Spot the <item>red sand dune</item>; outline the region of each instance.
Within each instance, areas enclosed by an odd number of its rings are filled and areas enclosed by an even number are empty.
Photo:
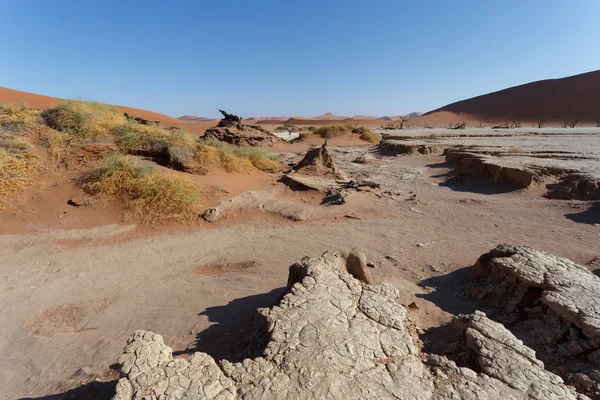
[[[412,125],[421,125],[428,124],[440,126],[459,121],[491,123],[518,121],[525,123],[533,123],[543,120],[561,124],[568,120],[577,120],[587,125],[591,123],[595,126],[595,121],[600,119],[600,70],[559,79],[544,80],[513,87],[484,95],[453,103],[427,113],[422,116],[411,121]]]
[[[11,103],[17,101],[24,101],[30,106],[35,108],[44,109],[55,105],[64,100],[62,99],[41,95],[0,87],[0,101]],[[128,107],[116,105],[116,107],[130,115],[145,119],[155,121],[160,121],[160,123],[166,126],[181,126],[186,122],[159,113]]]

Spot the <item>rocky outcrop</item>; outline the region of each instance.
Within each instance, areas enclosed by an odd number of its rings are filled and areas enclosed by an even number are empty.
[[[490,158],[483,155],[457,150],[449,149],[445,151],[446,162],[454,164],[456,175],[452,180],[461,180],[467,178],[478,179],[489,182],[493,184],[501,184],[513,186],[517,188],[523,188],[527,187],[533,183],[535,178],[539,176],[538,172],[526,167],[515,167],[503,165],[497,159],[496,162]]]
[[[317,258],[305,258],[290,268],[289,290],[276,307],[258,310],[267,321],[269,339],[261,357],[234,363],[224,360],[219,365],[207,354],[198,352],[186,359],[173,359],[170,348],[165,345],[161,336],[150,332],[137,331],[132,335],[119,362],[123,377],[118,384],[115,399],[122,400],[151,398],[166,399],[403,399],[555,399],[586,399],[563,383],[561,378],[546,370],[532,351],[500,324],[492,322],[482,312],[469,316],[464,334],[469,347],[477,356],[481,372],[457,365],[443,356],[422,354],[415,327],[406,310],[398,303],[399,291],[389,284],[366,285],[347,272],[347,259],[338,253],[328,252]]]
[[[529,248],[502,245],[479,258],[472,270],[473,281],[471,295],[487,303],[494,318],[503,322],[537,352],[538,357],[545,363],[549,369],[558,373],[569,383],[594,398],[600,398],[600,279],[586,268],[569,260]]]
[[[591,200],[600,200],[600,179],[580,174],[571,174],[560,178],[559,183],[545,195],[546,197],[556,199],[568,199]]]
[[[275,144],[284,140],[258,126],[241,124],[238,120],[237,124],[234,118],[240,118],[227,114],[232,118],[228,119],[227,118],[222,119],[218,126],[214,128],[210,128],[205,131],[204,138],[209,139],[213,138],[230,144],[237,145],[262,146]]]

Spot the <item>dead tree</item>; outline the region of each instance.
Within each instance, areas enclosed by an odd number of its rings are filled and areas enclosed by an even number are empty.
[[[538,128],[544,128],[546,121],[544,120],[539,120],[538,123]]]
[[[577,124],[580,121],[576,120],[567,120],[563,125],[564,128],[568,127],[570,128],[574,128]]]
[[[241,123],[242,118],[238,116],[231,114],[228,113],[222,110],[218,110],[223,116],[223,117],[218,124],[219,127],[228,127],[238,125]]]
[[[410,118],[409,116],[401,116],[399,122],[399,129],[403,129],[405,124]]]
[[[597,125],[595,126],[600,127],[600,119],[597,119],[596,122]]]

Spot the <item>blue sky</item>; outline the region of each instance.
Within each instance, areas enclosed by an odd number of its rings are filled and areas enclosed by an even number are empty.
[[[186,114],[216,117],[220,107],[245,117],[257,116],[296,115],[311,116],[329,112],[341,115],[367,114],[379,116],[431,110],[457,100],[536,80],[561,77],[599,69],[600,0],[410,1],[168,1],[28,1],[4,0],[0,18],[0,86],[58,97],[77,97],[152,110],[175,116]]]

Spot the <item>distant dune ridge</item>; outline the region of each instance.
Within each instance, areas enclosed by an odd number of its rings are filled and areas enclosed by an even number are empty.
[[[517,86],[456,102],[426,113],[414,112],[404,115],[411,119],[409,126],[432,126],[442,127],[463,121],[470,125],[490,125],[508,122],[517,122],[525,124],[534,124],[543,120],[547,125],[561,125],[568,121],[578,121],[578,125],[595,126],[600,119],[600,70],[563,78],[543,80]],[[308,118],[297,116],[290,117],[282,116],[243,118],[246,124],[265,124],[321,125],[338,124],[347,122],[370,126],[378,126],[396,123],[403,116],[386,116],[378,117],[366,115],[339,116],[329,112],[324,114]],[[124,106],[116,106],[121,110],[137,117],[160,122],[164,125],[182,127],[193,132],[201,132],[208,126],[214,125],[218,120],[209,118],[189,115],[173,118],[163,114]],[[59,103],[62,99],[0,87],[0,102],[26,101],[30,106],[37,108],[47,108]]]
[[[538,81],[514,87],[456,102],[429,112],[417,119],[415,123],[426,123],[430,121],[447,121],[461,117],[466,120],[489,122],[520,121],[525,122],[547,121],[557,123],[563,123],[568,120],[576,120],[589,123],[600,119],[600,70],[559,79],[551,79]]]

